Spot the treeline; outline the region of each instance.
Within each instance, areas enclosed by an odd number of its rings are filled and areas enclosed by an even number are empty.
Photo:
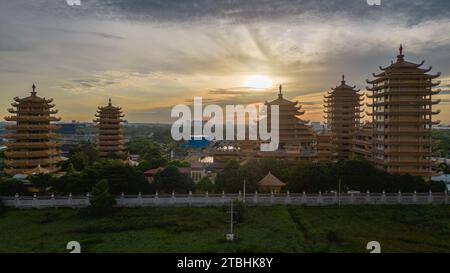
[[[216,187],[218,191],[233,192],[243,191],[244,179],[246,182],[246,192],[253,192],[257,190],[257,184],[269,171],[274,175],[287,184],[286,190],[297,193],[305,192],[310,193],[337,191],[341,183],[341,191],[356,191],[365,192],[368,190],[372,192],[398,192],[399,190],[403,192],[425,192],[431,190],[437,192],[444,192],[446,185],[443,183],[426,183],[423,178],[409,175],[393,175],[375,168],[371,163],[363,159],[354,159],[342,161],[335,163],[320,163],[304,162],[293,165],[289,165],[281,161],[269,159],[264,159],[260,160],[253,160],[241,165],[236,161],[229,161],[221,172],[219,172],[216,181]]]

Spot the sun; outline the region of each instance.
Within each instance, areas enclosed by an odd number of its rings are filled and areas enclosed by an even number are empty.
[[[269,77],[262,75],[250,75],[252,76],[248,76],[245,80],[244,86],[250,88],[260,89],[264,89],[269,88],[273,86],[273,82]]]

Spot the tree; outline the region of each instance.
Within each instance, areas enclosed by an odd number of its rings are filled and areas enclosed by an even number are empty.
[[[91,203],[90,211],[95,215],[105,215],[111,213],[116,202],[115,198],[111,194],[109,191],[108,181],[105,178],[96,184],[92,189],[92,193],[90,201]]]
[[[227,192],[232,193],[236,193],[243,189],[243,184],[244,178],[241,171],[241,167],[238,161],[234,160],[229,160],[226,164],[223,170],[218,173],[216,180],[216,185],[218,190]]]
[[[190,167],[191,165],[192,164],[188,161],[177,160],[173,160],[168,163],[168,166],[172,166],[181,168],[182,167]]]
[[[52,188],[52,187],[58,179],[54,177],[50,174],[40,174],[32,176],[31,175],[30,181],[33,186],[38,189],[42,192],[45,192]]]
[[[0,178],[0,195],[3,196],[14,196],[16,193],[20,195],[26,194],[27,190],[25,186],[21,181],[11,178]]]
[[[71,193],[74,194],[84,194],[90,191],[95,184],[95,182],[87,177],[86,173],[76,172],[68,172],[58,180],[53,183],[53,190],[58,193],[66,194],[66,195]]]
[[[151,188],[148,182],[144,177],[142,172],[138,171],[133,167],[125,164],[122,160],[103,160],[96,163],[82,172],[84,178],[91,182],[88,183],[95,184],[96,181],[104,179],[108,180],[111,193],[116,194],[126,193],[131,194],[137,194],[138,192],[147,193],[151,193]]]
[[[75,170],[80,171],[84,170],[85,168],[89,166],[89,159],[87,155],[82,151],[79,151],[70,156],[69,162]]]
[[[195,186],[195,188],[197,192],[207,192],[212,193],[216,192],[216,187],[214,183],[207,177],[203,177]]]
[[[180,173],[177,167],[172,166],[168,166],[163,170],[158,172],[155,177],[155,186],[157,190],[167,193],[171,193],[173,191],[180,193],[186,193],[194,190],[194,184],[190,177],[184,174]]]

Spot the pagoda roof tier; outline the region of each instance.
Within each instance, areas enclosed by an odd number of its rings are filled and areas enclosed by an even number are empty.
[[[10,139],[18,139],[16,140],[25,139],[50,139],[60,137],[60,135],[59,134],[51,133],[41,134],[43,133],[34,133],[30,134],[26,133],[14,133],[10,134],[7,134],[3,135],[3,138]]]
[[[374,135],[380,134],[397,135],[426,135],[430,133],[431,131],[431,129],[403,129],[399,130],[391,129],[387,129],[383,131],[374,130]]]
[[[60,157],[50,157],[52,158],[38,159],[6,159],[5,162],[8,166],[13,167],[27,166],[31,166],[44,165],[42,166],[48,165],[52,165],[60,163],[60,162],[64,160]]]
[[[97,138],[100,140],[121,140],[123,138],[122,135],[97,135]]]
[[[98,128],[105,129],[119,129],[123,126],[119,123],[115,124],[109,123],[110,124],[105,123],[101,123],[97,125]]]
[[[97,147],[99,151],[121,151],[125,150],[125,147],[121,145],[119,146],[101,146]]]
[[[25,107],[30,108],[28,107],[35,108],[50,109],[55,107],[55,104],[27,104],[19,103],[15,102],[17,103],[11,103],[11,106],[16,107]]]
[[[109,124],[107,123],[120,124],[121,122],[125,122],[126,121],[120,118],[108,118],[100,117],[102,118],[98,118],[92,121],[102,124],[104,123]]]
[[[47,142],[8,142],[4,143],[5,146],[12,149],[21,148],[52,148],[61,146],[62,144],[61,142],[57,142],[49,141]]]
[[[350,97],[337,97],[331,96],[331,97],[324,100],[325,103],[339,103],[343,104],[356,103],[363,101],[364,101],[364,97],[361,96],[357,97],[358,96]]]
[[[422,99],[423,100],[407,99],[400,99],[402,100],[388,101],[380,102],[376,102],[371,104],[367,104],[367,106],[371,107],[376,106],[395,105],[407,105],[411,106],[428,105],[436,105],[440,103],[442,101],[439,99],[434,101],[430,100]]]
[[[366,90],[369,91],[378,91],[386,89],[393,89],[391,88],[398,89],[403,89],[418,88],[428,88],[440,86],[441,82],[430,82],[428,83],[393,83],[375,86],[372,87],[366,86]]]
[[[35,131],[54,130],[59,128],[59,126],[53,124],[37,125],[23,124],[25,125],[7,124],[9,125],[5,125],[5,129],[8,130],[25,130]]]
[[[110,113],[120,113],[122,112],[122,108],[120,107],[108,106],[104,106],[102,107],[98,107],[98,108],[97,112]]]
[[[387,95],[400,95],[398,96],[405,95],[412,95],[412,96],[416,95],[420,95],[424,96],[429,95],[436,95],[440,93],[442,91],[440,90],[433,91],[429,90],[419,90],[415,89],[407,90],[392,90],[391,88],[391,90],[384,92],[379,93],[375,93],[371,95],[367,95],[368,98],[376,98],[383,97]]]
[[[31,175],[32,174],[36,174],[38,169],[37,168],[39,167],[34,167],[36,168],[23,169],[5,168],[5,173],[8,175],[25,174]],[[58,167],[52,166],[51,167],[47,167],[44,169],[48,172],[46,173],[54,173],[60,170],[60,168]]]
[[[345,117],[360,116],[360,112],[361,113],[365,111],[361,109],[348,109],[352,111],[350,112],[344,112],[343,109],[339,108],[341,109],[336,109],[324,110],[323,112],[330,115],[327,116],[332,117]]]
[[[9,108],[8,111],[9,113],[13,113],[30,114],[41,114],[39,115],[48,114],[57,114],[58,112],[58,110],[51,110],[33,109],[17,109]]]
[[[106,146],[123,145],[124,143],[124,141],[122,140],[107,140],[109,141],[103,140],[98,140],[97,143],[98,146]]]
[[[441,113],[441,110],[433,111],[430,109],[420,109],[414,110],[416,109],[407,110],[401,109],[403,110],[395,109],[387,109],[382,112],[378,111],[374,112],[375,113],[366,112],[366,115],[370,116],[385,115],[387,114],[392,115],[399,115],[410,114],[414,115],[419,114],[426,114],[437,115]]]
[[[60,118],[49,116],[8,116],[4,118],[7,121],[16,121],[21,122],[25,121],[32,122],[42,122],[59,121],[62,119]]]
[[[431,71],[432,67],[429,68],[431,69],[415,71],[413,70],[407,72],[391,71],[390,73],[382,72],[378,74],[373,73],[372,76],[377,79],[375,79],[371,81],[370,80],[366,80],[366,82],[371,83],[369,84],[377,83],[388,80],[412,79],[433,79],[437,78],[441,76],[441,73],[439,72],[433,75],[427,74],[423,74]]]
[[[104,119],[117,119],[125,117],[125,115],[120,112],[109,113],[107,112],[97,112],[95,115],[96,117]]]
[[[97,130],[98,134],[97,134],[98,136],[103,135],[101,136],[105,135],[109,136],[113,135],[122,136],[122,132],[121,130],[113,129],[101,129]]]
[[[47,99],[39,97],[35,94],[24,98],[15,97],[12,99],[18,103],[35,103],[44,104],[48,104],[53,102],[53,99]]]
[[[430,154],[431,150],[432,149],[420,149],[418,150],[404,150],[400,151],[390,150],[386,150],[383,152],[387,155],[404,155],[408,156],[415,155],[421,155],[425,156]]]
[[[416,140],[407,140],[409,139],[393,140],[389,139],[381,140],[373,139],[373,142],[376,143],[388,145],[392,145],[403,146],[401,145],[407,146],[411,144],[418,145],[424,145],[431,144],[432,141],[430,139],[426,140],[419,138]]]
[[[414,124],[431,124],[436,125],[441,123],[441,121],[440,120],[436,121],[428,120],[430,119],[412,120],[408,120],[405,119],[401,120],[386,120],[382,123],[389,125],[390,124],[403,124],[407,125]]]
[[[415,165],[416,166],[428,166],[432,165],[432,164],[431,160],[391,160],[387,159],[386,158],[385,163],[391,166],[411,166]]]
[[[8,158],[18,158],[29,157],[27,158],[36,157],[46,157],[60,154],[60,151],[58,150],[42,150],[38,151],[6,151],[5,154]]]

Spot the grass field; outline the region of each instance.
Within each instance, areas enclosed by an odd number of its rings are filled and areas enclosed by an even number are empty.
[[[120,209],[112,215],[104,218],[85,217],[83,212],[75,209],[18,210],[10,210],[0,216],[0,252],[67,252],[66,245],[68,241],[80,241],[83,252],[368,252],[365,245],[370,241],[380,241],[383,252],[450,252],[450,207],[412,206],[358,206],[338,208],[323,207],[313,208],[282,206],[273,207],[249,207],[245,210],[243,222],[235,226],[240,240],[233,242],[227,242],[224,237],[228,227],[227,221],[228,217],[227,208],[150,208]]]

